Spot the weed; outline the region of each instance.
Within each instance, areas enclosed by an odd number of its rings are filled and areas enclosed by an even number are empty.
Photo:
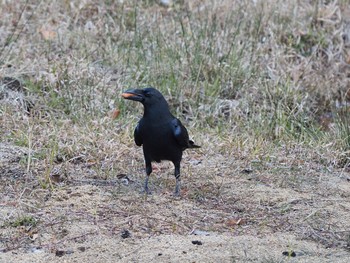
[[[34,227],[38,224],[38,220],[36,219],[32,216],[23,216],[19,217],[13,221],[7,223],[12,227],[17,227],[21,226],[30,227]]]
[[[350,108],[347,104],[339,110],[336,119],[336,135],[339,147],[341,151],[339,158],[339,166],[342,167],[349,167],[350,165]]]

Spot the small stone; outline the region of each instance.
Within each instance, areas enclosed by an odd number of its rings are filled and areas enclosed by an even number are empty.
[[[121,236],[124,240],[125,239],[130,237],[131,235],[131,234],[128,230],[124,229],[123,231],[122,229]]]
[[[61,250],[56,250],[55,255],[59,257],[62,257],[65,253],[65,251]]]
[[[249,168],[246,168],[242,170],[241,173],[249,174],[253,172],[253,170]]]
[[[77,249],[82,252],[85,252],[86,251],[86,247],[78,247]]]
[[[284,251],[282,254],[282,255],[290,257],[296,257],[296,253],[293,251]]]

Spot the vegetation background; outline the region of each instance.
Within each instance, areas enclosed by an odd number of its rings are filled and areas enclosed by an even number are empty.
[[[94,259],[98,262],[316,262],[348,262],[350,242],[350,202],[350,2],[346,0],[263,0],[253,0],[101,1],[92,0],[74,1],[16,1],[0,0],[0,241],[0,262],[83,262]],[[150,181],[153,194],[145,197],[141,192],[144,175],[142,150],[133,144],[133,130],[142,113],[141,105],[121,100],[120,94],[129,87],[156,86],[166,97],[174,114],[187,126],[191,137],[203,147],[198,151],[187,151],[183,161],[183,190],[180,200],[171,196],[175,181],[170,163],[165,162],[156,166],[156,171]]]

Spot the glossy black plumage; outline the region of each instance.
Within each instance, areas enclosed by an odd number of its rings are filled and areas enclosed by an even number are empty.
[[[162,160],[168,160],[174,163],[175,170],[175,175],[176,181],[175,194],[179,196],[180,188],[180,165],[183,150],[190,148],[200,148],[193,141],[189,140],[187,129],[183,126],[181,122],[170,113],[168,104],[161,93],[157,90],[153,88],[147,88],[143,89],[133,89],[125,91],[122,95],[125,99],[127,99],[141,102],[144,107],[144,115],[138,123],[134,132],[134,139],[137,146],[143,146],[143,150],[146,168],[145,192],[149,192],[148,185],[148,178],[152,171],[151,161],[159,162]]]

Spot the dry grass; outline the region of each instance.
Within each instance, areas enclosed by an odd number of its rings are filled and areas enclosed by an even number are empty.
[[[297,251],[296,262],[347,262],[350,241],[349,222],[349,165],[350,161],[349,100],[350,11],[347,1],[270,1],[189,1],[177,1],[170,7],[165,7],[154,1],[85,1],[81,2],[53,1],[4,1],[0,2],[0,133],[1,213],[0,256],[21,262],[33,256],[38,261],[59,261],[61,255],[72,261],[91,258],[98,253],[100,262],[117,257],[122,263],[143,258],[152,263],[162,251],[170,257],[162,261],[173,262],[190,260],[226,262],[282,262],[294,259],[281,254],[286,251]],[[141,194],[144,172],[142,151],[134,145],[132,138],[133,129],[142,111],[141,106],[121,101],[120,94],[127,87],[153,85],[164,93],[173,111],[186,125],[195,141],[203,147],[199,151],[186,151],[183,163],[183,190],[181,199],[174,199],[171,194],[175,183],[171,165],[165,162],[157,166],[150,182],[153,195],[147,197]],[[189,248],[186,242],[192,239],[204,240],[203,250]],[[127,245],[120,235],[125,229],[131,232],[131,241]],[[197,229],[211,233],[209,237],[188,235]],[[179,256],[169,244],[184,252]],[[98,246],[108,240],[107,248]],[[157,238],[167,244],[157,245]],[[116,109],[121,114],[115,119]]]

